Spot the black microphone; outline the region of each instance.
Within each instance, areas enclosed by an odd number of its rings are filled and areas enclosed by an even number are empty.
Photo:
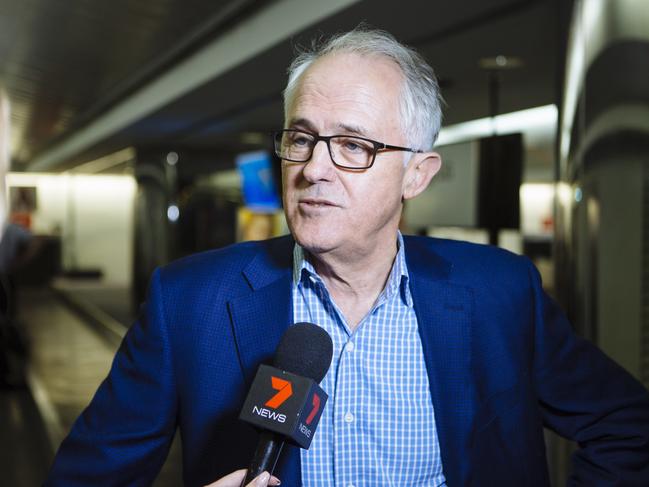
[[[309,323],[298,323],[289,327],[284,334],[276,351],[272,367],[263,364],[259,367],[239,417],[243,421],[249,422],[260,430],[260,438],[242,486],[243,487],[264,471],[272,474],[285,441],[308,450],[328,396],[317,384],[324,378],[331,364],[333,346],[331,338],[327,332],[319,326]]]

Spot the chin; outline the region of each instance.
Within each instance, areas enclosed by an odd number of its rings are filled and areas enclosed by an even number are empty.
[[[334,249],[337,247],[336,243],[338,239],[330,232],[324,231],[300,229],[291,229],[291,233],[298,244],[311,253],[316,254],[320,254],[325,253]]]

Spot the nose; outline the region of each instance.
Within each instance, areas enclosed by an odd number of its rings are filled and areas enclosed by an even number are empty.
[[[310,160],[305,163],[303,170],[303,174],[306,180],[310,182],[325,181],[331,181],[335,176],[335,168],[328,149],[327,143],[320,139],[315,145]]]

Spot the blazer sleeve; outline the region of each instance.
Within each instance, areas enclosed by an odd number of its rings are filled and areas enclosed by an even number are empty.
[[[535,335],[534,377],[545,426],[568,438],[577,442],[579,448],[573,456],[573,467],[568,485],[606,486],[649,487],[649,394],[638,381],[591,343],[577,336],[558,305],[543,292],[539,275],[535,268],[529,264],[533,290]]]
[[[115,357],[108,377],[102,382],[90,404],[74,424],[69,434],[60,447],[45,485],[70,487],[95,485],[136,486],[150,485],[164,462],[176,428],[177,399],[171,348],[165,322],[160,279],[160,271],[156,269],[151,280],[147,301],[142,309],[140,318],[128,331]]]

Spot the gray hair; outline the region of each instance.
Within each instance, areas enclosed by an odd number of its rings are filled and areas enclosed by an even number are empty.
[[[366,56],[383,56],[389,58],[399,66],[404,78],[401,94],[400,107],[401,126],[410,147],[421,150],[431,150],[436,140],[440,129],[442,116],[441,109],[442,99],[436,77],[432,68],[419,53],[400,43],[388,32],[359,26],[355,30],[333,36],[320,45],[314,45],[310,50],[299,53],[288,68],[288,82],[284,92],[284,104],[285,120],[288,116],[288,111],[293,101],[301,76],[314,61],[326,55],[336,53],[353,53]]]

